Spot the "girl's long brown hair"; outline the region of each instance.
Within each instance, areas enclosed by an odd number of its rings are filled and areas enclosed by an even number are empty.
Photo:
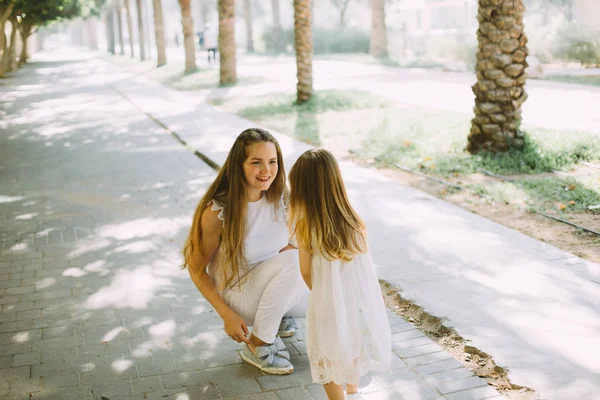
[[[295,231],[298,242],[304,248],[320,252],[328,260],[338,260],[351,261],[355,254],[367,252],[366,230],[363,222],[349,202],[339,167],[335,157],[325,149],[311,149],[301,155],[292,168],[290,174],[290,216],[289,220],[290,228]]]
[[[278,172],[271,185],[266,192],[266,198],[269,203],[279,206],[286,187],[286,177],[281,149],[277,141],[268,131],[257,128],[251,128],[243,131],[236,139],[223,166],[219,171],[217,176],[204,195],[196,208],[190,232],[183,248],[184,261],[183,268],[190,267],[192,256],[195,251],[201,251],[200,244],[202,237],[201,223],[202,215],[214,199],[224,205],[224,220],[220,246],[224,255],[219,266],[220,282],[218,290],[222,290],[230,287],[237,283],[241,284],[246,262],[244,258],[244,242],[246,227],[246,215],[248,199],[243,164],[247,158],[247,148],[252,144],[260,142],[269,142],[274,144],[277,152]]]

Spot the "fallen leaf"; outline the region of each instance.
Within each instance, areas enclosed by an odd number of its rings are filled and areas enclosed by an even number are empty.
[[[576,190],[576,185],[568,185],[565,189],[565,190],[570,191],[574,190],[575,188]]]
[[[148,393],[144,392],[143,397],[145,399],[147,399],[147,394]]]
[[[573,200],[572,200],[567,203],[570,205],[574,205],[577,203]]]
[[[435,169],[435,164],[433,164],[429,167],[432,169]]]
[[[445,190],[440,191],[440,194],[443,195],[447,194],[447,190],[443,189]]]
[[[424,160],[424,162],[430,161],[431,159],[431,157],[425,157]]]
[[[567,206],[562,203],[557,203],[557,207],[561,210],[564,210],[566,207]]]
[[[411,144],[411,142],[409,141],[404,141],[404,146],[410,146]]]
[[[455,177],[458,177],[459,176],[459,172],[455,172],[453,173]]]

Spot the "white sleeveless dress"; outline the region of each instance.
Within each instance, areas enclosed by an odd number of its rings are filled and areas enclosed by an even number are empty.
[[[362,254],[357,254],[351,262],[329,261],[319,253],[312,254],[312,285],[306,319],[307,327],[307,352],[311,367],[313,382],[324,384],[331,382],[358,384],[360,377],[370,372],[389,370],[391,361],[391,336],[389,323],[379,284],[370,252]]]

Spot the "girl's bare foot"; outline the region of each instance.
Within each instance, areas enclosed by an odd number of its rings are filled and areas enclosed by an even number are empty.
[[[266,345],[267,343],[264,342],[258,338],[253,335],[251,335],[249,341],[247,345],[252,352],[252,353],[256,353],[256,348],[259,347]]]

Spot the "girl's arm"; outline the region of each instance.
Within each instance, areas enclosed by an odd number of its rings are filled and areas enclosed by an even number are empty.
[[[218,217],[219,211],[214,211],[208,208],[203,213],[201,221],[202,237],[199,248],[195,249],[188,269],[192,280],[205,299],[209,302],[224,321],[225,331],[231,338],[237,342],[248,342],[247,336],[249,331],[243,319],[229,307],[217,291],[211,277],[207,274],[207,267],[218,248],[223,228],[222,222]]]
[[[311,262],[312,256],[310,252],[302,246],[299,246],[299,258],[301,273],[304,281],[309,289],[312,290],[312,273]]]

